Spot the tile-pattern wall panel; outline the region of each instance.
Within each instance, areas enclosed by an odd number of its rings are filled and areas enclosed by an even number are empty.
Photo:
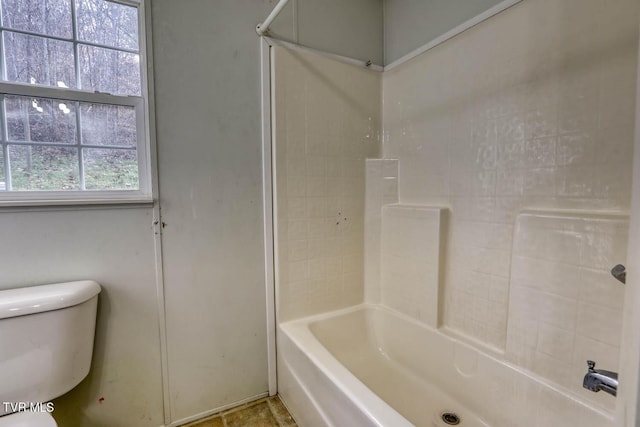
[[[273,47],[273,105],[275,142],[276,254],[276,287],[279,319],[284,320],[338,308],[362,302],[364,297],[364,220],[365,198],[365,158],[380,156],[380,134],[381,77],[379,73],[325,58],[314,54]]]
[[[382,208],[381,233],[381,289],[382,303],[433,327],[438,327],[440,272],[440,245],[442,209],[418,206],[398,205],[387,205]]]
[[[509,275],[513,229],[517,213],[527,208],[627,211],[629,207],[638,43],[638,1],[620,0],[614,3],[604,0],[526,0],[412,60],[383,73],[383,157],[400,159],[399,203],[450,206],[451,214],[446,251],[444,324],[448,329],[501,351],[505,349]]]
[[[506,347],[507,359],[581,395],[585,398],[613,410],[616,400],[603,393],[596,394],[582,389],[582,379],[587,369],[586,360],[595,360],[599,368],[617,371],[622,321],[624,286],[609,274],[611,266],[625,262],[628,232],[628,217],[622,216],[560,214],[544,212],[518,214],[515,232],[510,284],[508,325]]]
[[[397,181],[398,171],[398,161],[394,159],[366,159],[365,208],[365,229],[364,243],[365,271],[364,275],[365,283],[365,302],[372,303],[381,303],[380,278],[381,250],[381,233],[382,207],[387,204],[394,204],[398,202],[398,185]]]

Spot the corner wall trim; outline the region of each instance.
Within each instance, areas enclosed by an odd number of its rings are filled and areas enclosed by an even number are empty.
[[[163,427],[178,427],[188,423],[212,416],[220,413],[227,410],[250,402],[261,399],[268,396],[268,393],[264,392],[251,397],[215,408],[198,414],[177,420],[169,424],[165,424]]]
[[[277,392],[276,337],[275,274],[274,241],[273,204],[273,172],[272,163],[273,159],[272,136],[271,91],[271,47],[265,38],[260,38],[261,66],[261,76],[262,128],[263,215],[264,219],[264,244],[266,288],[265,292],[266,300],[268,381],[269,395],[274,396]]]

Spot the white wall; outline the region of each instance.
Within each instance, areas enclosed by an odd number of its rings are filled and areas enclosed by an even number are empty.
[[[588,360],[595,360],[598,368],[619,372],[619,366],[625,285],[611,277],[610,268],[620,263],[626,264],[626,251],[629,229],[627,215],[571,213],[530,211],[518,214],[515,225],[510,278],[505,358],[509,361],[541,376],[549,382],[573,391],[578,396],[594,405],[604,407],[611,411],[615,408],[616,400],[584,389],[580,380],[584,375]]]
[[[614,365],[619,339],[622,296],[620,284],[607,273],[608,268],[625,261],[625,231],[608,235],[603,221],[587,230],[563,223],[562,230],[516,227],[516,217],[527,209],[550,211],[565,210],[580,211],[575,222],[587,225],[584,214],[628,213],[630,205],[638,36],[638,2],[631,0],[617,1],[615,9],[607,1],[559,2],[551,0],[526,0],[383,75],[384,157],[399,159],[399,203],[446,206],[451,210],[445,257],[444,292],[444,326],[448,331],[504,355],[519,365],[557,379],[570,372],[572,380],[563,380],[563,387],[581,387],[566,381],[579,381],[587,352],[607,365]],[[609,318],[594,325],[590,312],[594,300],[608,307]],[[607,395],[591,394],[582,396],[611,411],[613,404]],[[553,257],[555,263],[531,269],[531,259]],[[523,260],[523,249],[513,245],[525,240],[525,246],[539,254]],[[561,322],[553,314],[575,312],[575,317]],[[530,297],[543,288],[545,298]],[[573,299],[554,299],[560,293]],[[523,317],[534,322],[518,323]],[[525,287],[529,294],[520,298]]]
[[[154,237],[152,227],[152,209],[148,207],[101,208],[60,208],[19,210],[5,209],[0,212],[0,234],[4,243],[0,249],[0,289],[93,278],[103,286],[100,296],[93,362],[89,376],[76,388],[56,401],[55,418],[61,426],[142,426],[157,426],[163,424],[161,374],[154,260]]]
[[[152,2],[156,81],[160,194],[165,228],[164,249],[169,362],[170,410],[174,421],[267,392],[265,301],[262,233],[259,41],[254,29],[275,4],[274,0],[181,1],[157,0]],[[113,207],[0,210],[0,234],[4,243],[0,249],[0,289],[88,278],[102,283],[94,360],[89,377],[68,394],[56,400],[56,416],[61,426],[147,427],[164,425],[161,360],[154,250],[153,211],[151,206],[123,208]],[[381,57],[381,42],[376,50],[364,42],[371,34],[356,33],[344,26],[337,41],[329,31],[303,35],[304,43],[364,58]],[[352,13],[354,5],[335,5],[317,12],[329,22]],[[368,30],[381,35],[381,8],[370,2],[368,16],[376,18],[362,23]],[[292,34],[292,21],[285,25]]]
[[[267,361],[262,206],[260,68],[259,40],[255,33],[255,25],[267,16],[276,1],[261,0],[186,1],[157,0],[152,3],[154,40],[157,122],[162,218],[167,224],[163,237],[165,294],[166,298],[171,416],[174,421],[267,392]],[[329,37],[330,31],[307,33],[306,43],[315,47],[368,58],[371,47],[363,42],[370,36],[343,26],[338,32],[339,41]],[[343,2],[316,11],[316,18],[333,22],[352,12],[353,2]],[[376,32],[382,32],[379,12],[366,15],[375,18],[369,25]],[[315,3],[307,1],[300,4],[300,16]],[[308,23],[301,17],[298,27],[302,36]],[[371,7],[371,1],[355,3],[360,7]]]
[[[381,303],[381,283],[381,242],[382,220],[382,207],[387,204],[393,204],[398,202],[398,161],[391,159],[374,159],[370,158],[365,161],[365,194],[364,257],[365,303]]]
[[[163,233],[163,255],[171,418],[175,421],[256,395],[267,390],[263,233],[261,214],[260,71],[259,41],[252,27],[269,9],[268,2],[206,1],[154,1],[152,5],[154,37],[157,124],[162,218],[167,225]]]
[[[504,0],[484,0],[462,1],[440,0],[384,0],[384,64],[389,64],[470,19],[498,4]]]
[[[630,192],[637,35],[636,2],[628,0],[611,9],[605,2],[594,2],[578,8],[573,5],[542,0],[527,0],[399,67],[385,73],[383,84],[384,100],[385,157],[400,159],[399,189],[400,203],[445,204],[453,208],[447,270],[445,323],[498,348],[504,348],[506,312],[503,308],[507,291],[515,214],[526,207],[628,211]],[[489,307],[481,311],[471,309],[481,303]]]
[[[365,158],[380,156],[380,73],[313,54],[273,47],[273,94],[276,210],[276,289],[279,321],[339,308],[362,302],[364,297],[364,256]]]

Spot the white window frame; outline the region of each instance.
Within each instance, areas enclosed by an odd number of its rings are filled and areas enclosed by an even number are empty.
[[[149,94],[147,68],[147,49],[145,13],[145,0],[105,0],[137,8],[138,14],[138,33],[141,94],[137,96],[129,95],[117,95],[101,92],[93,92],[85,90],[11,82],[0,79],[0,102],[4,102],[4,96],[22,96],[36,98],[46,98],[74,102],[104,104],[117,106],[134,107],[136,115],[136,131],[137,141],[135,149],[137,157],[139,185],[137,190],[85,190],[47,191],[30,191],[0,190],[0,206],[61,205],[143,203],[153,202],[149,118]],[[63,143],[29,143],[9,144],[15,146],[46,146],[78,148],[80,180],[83,180],[82,157],[82,148],[113,149],[127,149],[116,144],[110,145],[96,145],[82,144],[81,133],[79,127],[77,131],[78,138],[75,144]],[[4,115],[4,109],[0,107],[0,124],[3,133],[0,145],[3,154],[5,174],[5,182],[9,185],[10,178],[6,123]],[[74,50],[76,69],[76,79],[79,79],[78,60],[78,44],[130,52],[130,50],[88,42],[78,41],[76,34],[75,18],[72,22]],[[0,26],[1,30],[70,42],[70,40],[57,37],[8,28]],[[2,52],[0,56],[3,78],[6,74],[4,63],[4,46],[1,46]],[[76,0],[71,0],[72,13],[75,17]]]

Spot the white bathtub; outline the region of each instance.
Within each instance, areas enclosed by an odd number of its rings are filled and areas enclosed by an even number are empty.
[[[605,427],[614,425],[610,414],[588,406],[570,394],[553,388],[538,378],[385,307],[368,305],[360,305],[351,308],[287,322],[280,325],[278,336],[278,365],[279,391],[285,403],[302,427],[361,427],[373,426],[396,427],[447,427],[441,419],[442,412],[454,412],[461,418],[460,426],[469,427]]]

